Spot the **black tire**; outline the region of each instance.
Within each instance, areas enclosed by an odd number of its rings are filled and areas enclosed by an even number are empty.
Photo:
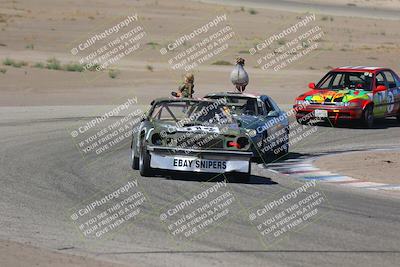
[[[145,146],[145,144],[142,144],[140,148],[139,161],[139,170],[141,175],[145,177],[152,176],[153,172],[153,170],[150,166],[150,154],[147,150]]]
[[[373,108],[373,106],[372,105],[368,105],[364,110],[362,116],[362,122],[363,126],[369,129],[373,127],[374,123]]]
[[[133,170],[139,170],[139,157],[136,156],[134,150],[133,145],[134,139],[132,139],[131,148],[131,166]]]
[[[307,125],[309,122],[309,120],[303,119],[303,117],[299,118],[296,118],[296,120],[299,124],[303,125]]]

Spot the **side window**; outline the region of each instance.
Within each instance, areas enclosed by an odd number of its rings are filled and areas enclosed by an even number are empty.
[[[279,107],[275,102],[275,101],[270,98],[267,98],[265,101],[266,107],[267,105],[268,112],[271,111],[278,111],[279,113],[280,109]]]
[[[336,74],[333,80],[332,79],[332,83],[330,87],[332,89],[339,89],[343,87],[343,83],[342,78],[343,78],[343,74]]]
[[[266,108],[264,102],[260,101],[262,100],[257,100],[257,104],[258,114],[263,115],[267,115],[266,110]]]
[[[382,85],[382,86],[386,86],[385,78],[381,72],[377,74],[375,80],[376,78],[376,87]]]
[[[384,74],[386,78],[388,85],[389,88],[396,88],[397,86],[395,78],[394,79],[393,74],[389,71],[384,71]]]

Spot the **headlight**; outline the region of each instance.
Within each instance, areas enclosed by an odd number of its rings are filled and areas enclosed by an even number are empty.
[[[310,104],[309,101],[303,100],[297,100],[296,103],[298,105],[309,105]]]
[[[360,107],[361,106],[361,102],[357,101],[358,102],[348,102],[348,106],[353,107]]]
[[[257,134],[256,130],[252,129],[246,129],[246,132],[249,137],[255,137]]]
[[[157,145],[161,145],[162,143],[162,139],[160,134],[158,133],[154,133],[151,138],[151,140],[152,144]]]
[[[337,106],[352,107],[356,107],[360,106],[360,102],[356,101],[358,102],[340,102],[336,103]]]

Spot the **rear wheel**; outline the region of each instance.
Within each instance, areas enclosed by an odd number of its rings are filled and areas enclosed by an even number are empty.
[[[367,128],[372,128],[374,123],[373,108],[373,106],[372,105],[368,105],[364,110],[363,112],[362,121],[363,125]]]
[[[398,122],[400,123],[400,109],[397,116],[396,115],[397,121]]]
[[[150,155],[145,146],[144,141],[140,147],[139,164],[139,170],[141,175],[145,177],[150,176],[153,174],[153,170],[150,166]]]
[[[300,118],[296,118],[296,121],[300,124],[304,125],[308,124],[309,120],[307,120],[302,117]]]

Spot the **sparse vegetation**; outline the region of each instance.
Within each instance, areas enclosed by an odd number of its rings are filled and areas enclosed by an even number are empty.
[[[96,64],[91,65],[88,69],[87,67],[86,70],[91,71],[96,71],[101,70],[101,65],[96,63]]]
[[[241,50],[237,53],[242,54],[250,54],[249,50]]]
[[[151,65],[147,65],[146,68],[148,70],[152,72],[153,72],[154,69],[153,68]]]
[[[6,68],[0,68],[0,73],[4,74],[8,71],[7,70]]]
[[[148,45],[152,47],[154,49],[158,46],[160,45],[156,42],[149,42],[145,44]]]
[[[278,39],[278,44],[281,45],[285,45],[286,44],[286,40],[282,39],[280,39],[279,41]]]
[[[251,15],[256,15],[258,12],[256,10],[252,9],[250,9],[249,12]]]
[[[5,58],[7,59],[3,60],[3,65],[10,66],[12,66],[13,65],[15,61],[9,58]]]
[[[3,65],[10,66],[14,67],[19,68],[23,66],[26,66],[27,64],[27,62],[23,61],[17,61],[9,58],[5,58],[7,59],[3,60]]]
[[[58,60],[54,57],[47,60],[46,68],[48,69],[55,70],[59,70],[63,69],[61,67],[60,61]]]
[[[28,44],[24,47],[27,49],[29,49],[33,50],[34,49],[34,45],[32,44]]]
[[[119,74],[119,70],[113,69],[109,69],[108,74],[110,78],[115,79]]]
[[[76,63],[70,63],[65,65],[64,64],[63,69],[67,71],[78,72],[83,72],[85,69],[83,65]]]
[[[211,64],[214,65],[231,65],[233,64],[229,62],[224,60],[217,60],[219,61],[215,61],[215,62]]]
[[[35,68],[39,68],[43,69],[45,67],[44,63],[38,62],[34,64],[33,67]]]

